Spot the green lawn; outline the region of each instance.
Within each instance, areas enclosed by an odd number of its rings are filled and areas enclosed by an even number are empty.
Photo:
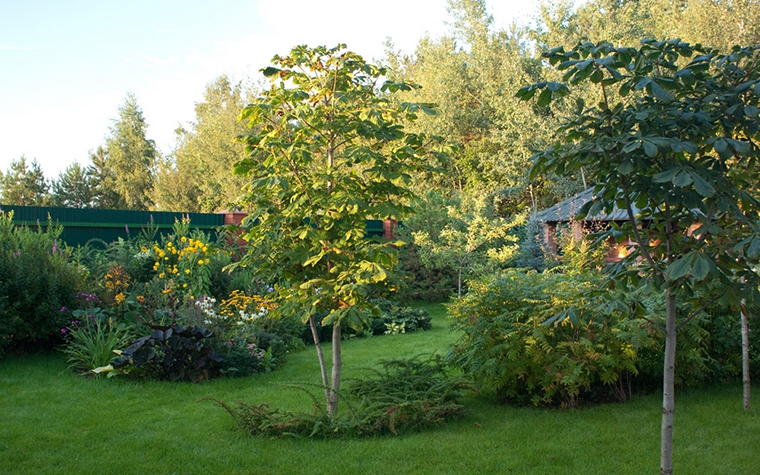
[[[301,391],[283,388],[275,383],[294,381],[319,382],[318,367],[313,348],[289,355],[288,363],[273,373],[246,378],[217,380],[198,385],[186,383],[139,383],[117,380],[87,380],[69,373],[62,355],[44,355],[0,360],[0,473],[39,474],[53,473],[134,474],[315,473],[368,474],[627,474],[656,473],[659,461],[660,395],[642,396],[624,405],[605,405],[575,410],[519,408],[492,405],[486,396],[471,396],[466,402],[471,416],[438,429],[398,438],[380,438],[361,440],[279,440],[257,439],[238,432],[228,414],[210,402],[195,402],[204,397],[272,403],[274,407],[308,410],[310,401]],[[741,408],[741,386],[734,385],[701,390],[681,390],[677,395],[674,466],[678,474],[760,474],[760,411],[756,408],[746,415]],[[437,350],[442,351],[457,337],[447,329],[443,307],[433,305],[433,331],[344,341],[344,376],[360,376],[362,369],[383,358],[401,357]]]

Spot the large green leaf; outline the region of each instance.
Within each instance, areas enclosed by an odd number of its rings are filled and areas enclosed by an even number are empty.
[[[688,173],[692,179],[694,183],[695,189],[701,196],[706,197],[712,197],[715,193],[715,189],[695,171]]]
[[[677,259],[668,266],[666,272],[667,277],[670,281],[674,281],[687,275],[691,269],[694,259],[694,255],[687,255],[681,257]]]
[[[693,267],[691,269],[691,273],[695,280],[700,281],[704,280],[707,276],[710,270],[711,266],[709,261],[707,257],[700,253],[695,260]]]

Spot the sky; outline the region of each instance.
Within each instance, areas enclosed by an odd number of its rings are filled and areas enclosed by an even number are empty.
[[[224,73],[236,81],[255,81],[275,54],[287,54],[293,46],[301,44],[333,46],[341,42],[367,59],[383,59],[386,39],[390,37],[396,50],[412,54],[419,39],[427,34],[436,39],[447,31],[446,0],[384,0],[380,2],[361,2],[354,0],[48,0],[0,0],[0,171],[7,171],[12,161],[22,156],[37,160],[48,179],[55,178],[71,163],[89,164],[89,152],[104,143],[128,92],[134,93],[148,125],[147,136],[155,141],[161,153],[168,156],[175,147],[175,129],[194,120],[194,105],[202,100],[205,86]],[[487,0],[487,6],[497,28],[505,28],[514,20],[527,23],[536,11],[539,0]]]

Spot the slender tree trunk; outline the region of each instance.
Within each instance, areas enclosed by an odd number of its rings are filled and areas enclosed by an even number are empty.
[[[672,460],[673,444],[674,398],[675,365],[676,345],[676,296],[671,294],[670,290],[666,290],[666,336],[664,361],[663,396],[661,435],[661,452],[660,471],[661,475],[672,474],[673,470]]]
[[[309,316],[309,322],[315,346],[317,353],[320,366],[322,381],[324,387],[326,400],[330,401],[329,400],[330,397],[329,384],[324,356],[316,326],[313,316]]]
[[[462,271],[461,266],[458,272],[458,298],[461,298],[462,296]]]
[[[331,384],[328,397],[328,414],[332,417],[337,415],[338,404],[342,365],[341,344],[341,324],[333,324],[332,341],[332,361]]]
[[[751,398],[750,377],[749,339],[749,333],[748,318],[746,312],[746,300],[743,298],[741,305],[742,310],[741,315],[742,352],[742,363],[743,385],[743,406],[745,411],[749,411]]]

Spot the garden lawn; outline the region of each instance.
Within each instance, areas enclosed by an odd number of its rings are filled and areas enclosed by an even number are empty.
[[[0,473],[21,474],[181,474],[288,473],[397,474],[631,474],[654,473],[658,470],[661,395],[638,397],[628,404],[613,404],[570,410],[493,406],[486,395],[473,395],[465,401],[471,412],[467,418],[430,431],[396,438],[387,437],[357,440],[261,440],[237,431],[229,414],[211,402],[195,402],[205,396],[230,401],[268,402],[277,408],[309,410],[311,401],[304,392],[277,384],[300,381],[312,384],[319,383],[318,366],[313,348],[289,355],[288,362],[275,372],[238,379],[222,379],[199,384],[84,379],[69,372],[62,354],[49,354],[0,360]],[[742,410],[740,384],[700,390],[677,391],[674,466],[677,474],[760,474],[760,412],[756,406],[747,414]],[[356,377],[379,360],[445,350],[458,336],[449,331],[442,306],[428,306],[434,318],[432,331],[344,341],[344,378]]]

